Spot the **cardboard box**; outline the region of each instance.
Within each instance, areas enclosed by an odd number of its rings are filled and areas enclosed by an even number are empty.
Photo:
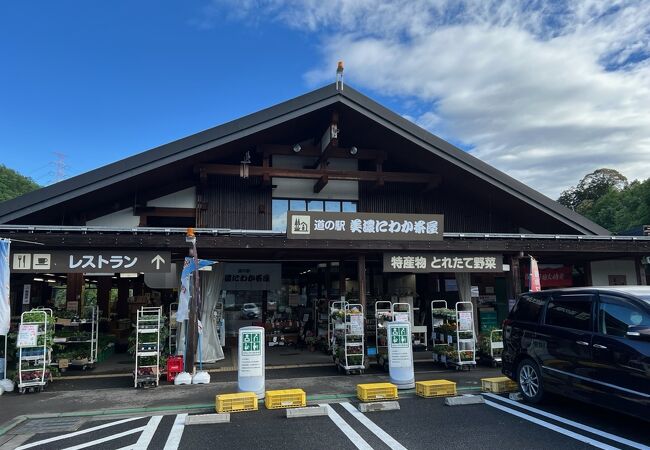
[[[59,325],[67,326],[71,325],[71,319],[59,318],[56,319],[56,324]]]
[[[69,360],[67,359],[59,359],[58,361],[58,365],[59,369],[63,369],[68,368],[69,364]]]

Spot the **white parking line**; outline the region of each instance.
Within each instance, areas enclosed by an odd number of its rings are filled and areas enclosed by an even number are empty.
[[[322,404],[319,406],[323,406],[327,409],[329,417],[334,423],[358,449],[363,450],[373,450],[371,446],[335,411],[330,405],[326,404]]]
[[[135,417],[116,421],[90,428],[70,433],[57,436],[28,444],[19,447],[15,450],[22,450],[57,441],[100,430],[109,427],[137,420],[142,419],[142,417]]]
[[[630,447],[642,450],[650,450],[650,446],[645,445],[595,428],[571,420],[521,403],[510,400],[510,399],[493,394],[485,393],[483,395],[517,407],[544,417],[546,417],[571,426],[597,435]]]
[[[408,450],[371,420],[348,402],[344,402],[340,404],[367,428],[380,439],[390,448],[394,450]]]
[[[74,446],[65,448],[64,450],[76,450],[85,448],[100,444],[108,441],[118,439],[122,437],[137,433],[144,430],[145,426],[125,431],[124,432],[112,435],[99,439]]]
[[[187,414],[180,414],[176,416],[176,417],[163,450],[177,450],[181,440],[185,425]]]
[[[593,439],[555,425],[521,412],[493,402],[489,400],[485,400],[485,404],[507,413],[524,419],[548,429],[555,431],[564,435],[604,450],[618,450],[617,448]]]
[[[150,418],[150,419],[136,443],[132,448],[135,450],[146,450],[152,439],[162,419],[162,416],[154,416]]]

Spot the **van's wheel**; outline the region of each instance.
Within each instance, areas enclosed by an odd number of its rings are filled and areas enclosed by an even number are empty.
[[[518,365],[517,376],[519,390],[522,395],[524,400],[530,403],[538,403],[541,401],[544,394],[541,371],[538,365],[531,359],[525,359]]]

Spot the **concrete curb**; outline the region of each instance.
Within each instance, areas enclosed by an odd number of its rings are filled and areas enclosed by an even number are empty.
[[[327,408],[324,406],[308,406],[310,407],[298,408],[292,408],[286,410],[286,417],[288,418],[312,417],[317,416],[324,416],[328,414]]]
[[[366,413],[367,412],[384,411],[397,410],[401,409],[398,401],[383,401],[385,402],[367,403],[360,403],[358,408],[360,412]]]
[[[230,413],[214,413],[212,414],[205,414],[189,416],[189,414],[186,418],[185,425],[202,425],[206,424],[229,423],[230,421]]]

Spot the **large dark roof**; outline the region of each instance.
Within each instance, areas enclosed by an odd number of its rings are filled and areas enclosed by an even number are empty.
[[[274,106],[105,166],[0,204],[0,223],[8,223],[29,215],[136,176],[173,163],[210,149],[242,138],[336,103],[343,104],[436,155],[537,209],[582,234],[609,235],[609,231],[576,213],[447,142],[435,136],[348,86],[341,92],[332,84]]]

